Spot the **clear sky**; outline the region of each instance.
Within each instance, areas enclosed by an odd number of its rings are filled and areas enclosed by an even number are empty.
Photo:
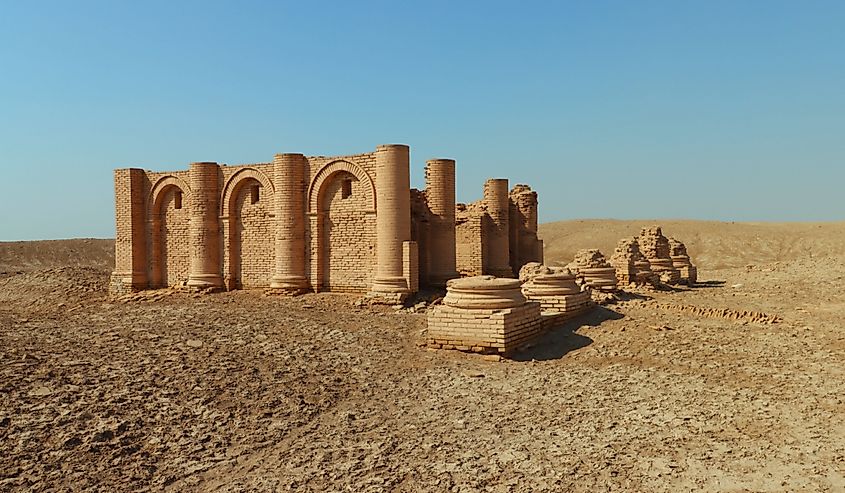
[[[540,221],[576,218],[683,218],[729,220],[845,220],[845,2],[839,1],[457,1],[391,2],[122,1],[0,1],[0,240],[114,236],[112,168],[135,166],[154,170],[185,169],[190,162],[208,160],[231,164],[268,161],[278,152],[331,155],[367,152],[383,142],[411,145],[412,185],[422,188],[425,159],[450,156],[458,161],[458,201],[478,200],[485,178],[502,177],[532,185],[540,194]]]

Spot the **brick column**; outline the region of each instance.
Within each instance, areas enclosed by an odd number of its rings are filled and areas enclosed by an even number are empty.
[[[507,179],[489,179],[484,186],[484,201],[489,219],[486,238],[487,242],[487,269],[485,273],[499,277],[513,277],[513,272],[510,265],[509,238],[510,234],[509,227],[510,204]]]
[[[119,295],[146,288],[148,283],[147,272],[146,229],[145,172],[140,169],[131,168],[114,170],[116,231],[115,244],[115,269],[112,274],[109,288],[111,295]]]
[[[377,264],[376,273],[371,290],[374,295],[399,300],[409,293],[409,287],[404,276],[403,255],[403,242],[410,241],[410,199],[409,148],[405,145],[382,145],[377,147],[376,156],[376,200]]]
[[[271,282],[271,288],[292,292],[300,292],[308,289],[308,281],[305,274],[305,172],[307,161],[303,154],[277,154],[274,159],[275,211],[276,215],[275,270]]]
[[[190,164],[190,178],[192,194],[189,229],[191,254],[191,259],[188,286],[200,289],[223,286],[220,261],[219,214],[219,182],[218,178],[219,168],[216,162],[199,162]]]
[[[456,268],[455,191],[455,161],[450,159],[435,159],[427,161],[425,170],[426,186],[426,198],[430,209],[433,215],[428,244],[428,252],[429,264],[428,277],[431,285],[445,286],[447,280],[459,277]]]

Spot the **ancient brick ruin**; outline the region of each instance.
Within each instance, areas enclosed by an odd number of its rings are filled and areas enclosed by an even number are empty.
[[[323,291],[365,293],[390,301],[400,301],[423,286],[444,286],[447,280],[463,275],[491,274],[510,278],[527,262],[542,261],[542,242],[537,239],[537,194],[522,184],[509,191],[507,179],[489,180],[484,186],[484,199],[469,205],[455,204],[455,160],[436,158],[425,163],[426,190],[410,189],[409,148],[404,145],[381,145],[372,153],[333,157],[277,154],[272,162],[230,166],[211,162],[192,163],[186,171],[153,172],[135,168],[115,169],[116,225],[116,262],[110,289],[113,294],[173,286],[207,289],[268,288],[281,292]]]
[[[497,278],[493,276],[478,276],[447,282],[447,294],[441,305],[433,307],[428,313],[425,346],[436,349],[454,349],[469,352],[509,356],[548,331],[588,311],[599,302],[611,301],[622,287],[658,287],[663,284],[695,284],[697,272],[682,242],[664,236],[659,225],[641,229],[641,236],[621,239],[609,261],[598,249],[577,250],[574,260],[565,266],[548,266],[538,262],[526,262],[519,270],[519,280]],[[511,194],[513,204],[513,197],[522,193],[516,189]],[[644,251],[640,251],[640,244],[645,245]]]

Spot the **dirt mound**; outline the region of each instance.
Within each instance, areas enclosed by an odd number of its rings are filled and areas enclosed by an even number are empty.
[[[620,238],[638,235],[642,227],[659,223],[667,236],[672,236],[685,243],[693,262],[700,268],[713,270],[805,258],[845,256],[845,222],[815,223],[747,223],[681,220],[649,220],[575,220],[541,224],[539,228],[539,235],[544,241],[546,263],[567,262],[581,249],[592,248],[612,252]]]
[[[102,270],[112,270],[114,265],[114,239],[64,239],[60,240],[0,242],[0,274],[66,267],[89,267]]]

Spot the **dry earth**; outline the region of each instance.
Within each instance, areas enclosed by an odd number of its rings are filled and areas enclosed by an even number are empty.
[[[782,226],[665,222],[667,232],[686,240],[703,258],[699,288],[636,293],[555,331],[511,361],[495,363],[461,353],[428,351],[415,346],[425,325],[421,314],[354,306],[349,296],[309,295],[292,299],[267,298],[259,292],[235,292],[196,297],[162,292],[160,301],[120,303],[106,300],[105,287],[110,259],[106,240],[72,240],[76,255],[56,256],[48,252],[66,250],[62,242],[24,244],[9,254],[9,244],[0,244],[0,449],[0,491],[723,491],[845,491],[845,255],[842,224]],[[543,225],[550,257],[588,245],[606,248],[597,232],[591,245],[556,226]],[[679,307],[730,309],[739,319],[700,315]],[[778,315],[781,323],[756,323],[741,313],[748,310]],[[607,232],[607,223],[583,223],[580,230]],[[610,243],[644,223],[614,229]]]

